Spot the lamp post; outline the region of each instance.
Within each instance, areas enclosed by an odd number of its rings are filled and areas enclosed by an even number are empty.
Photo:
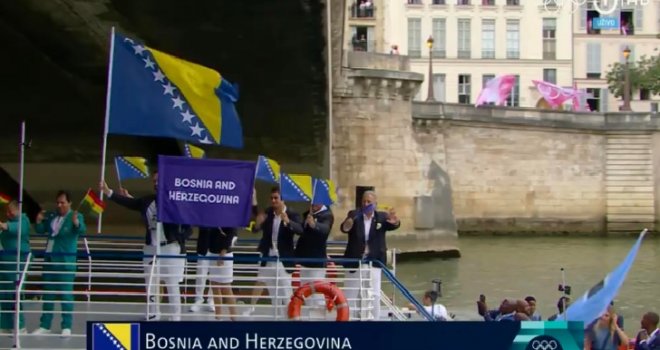
[[[631,51],[627,46],[623,51],[623,55],[625,60],[624,67],[624,77],[623,106],[621,107],[621,111],[631,111],[630,102],[630,95],[631,91],[630,87],[630,75],[629,58]]]
[[[427,46],[429,49],[429,64],[428,87],[428,95],[426,101],[427,102],[435,102],[433,86],[433,80],[432,57],[432,50],[434,41],[431,35],[429,37],[426,42]]]

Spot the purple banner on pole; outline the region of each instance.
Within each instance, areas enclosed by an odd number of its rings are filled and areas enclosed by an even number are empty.
[[[165,223],[185,224],[194,226],[217,227],[244,227],[248,226],[251,213],[253,187],[256,162],[210,159],[198,159],[183,157],[159,156],[158,177],[158,196],[157,200],[158,220]]]

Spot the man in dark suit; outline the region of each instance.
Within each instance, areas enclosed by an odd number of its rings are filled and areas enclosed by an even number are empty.
[[[294,257],[294,234],[301,234],[303,230],[299,214],[287,208],[281,196],[279,187],[274,187],[271,191],[271,207],[256,217],[255,232],[262,231],[262,237],[257,248],[262,257],[277,257],[290,259]],[[292,292],[291,283],[292,283],[291,272],[286,269],[295,266],[292,260],[286,261],[274,261],[262,262],[257,278],[266,285],[273,304],[277,309],[277,313],[282,317],[285,313]]]
[[[143,250],[144,258],[143,258],[145,277],[145,282],[148,287],[147,293],[149,300],[148,314],[146,320],[151,321],[160,320],[158,291],[159,275],[165,275],[161,278],[165,283],[167,289],[168,301],[172,308],[171,321],[179,321],[181,316],[181,296],[179,284],[183,279],[185,264],[185,241],[192,233],[192,228],[187,225],[170,224],[166,223],[162,224],[162,229],[158,229],[159,222],[157,220],[156,195],[152,194],[139,198],[133,198],[124,188],[120,189],[120,193],[116,193],[104,182],[100,182],[100,190],[112,201],[126,208],[140,212],[145,226],[145,244]],[[151,276],[154,255],[180,255],[181,258],[170,258],[158,259],[157,268],[153,269],[155,277]],[[158,173],[154,172],[152,177],[155,191],[157,189]]]
[[[642,330],[637,334],[636,341],[635,350],[660,350],[660,330],[658,327],[658,325],[660,318],[658,314],[654,312],[648,312],[642,316],[641,324]]]
[[[332,212],[329,208],[322,204],[313,204],[310,211],[305,212],[302,216],[306,219],[303,225],[303,231],[296,244],[295,256],[299,258],[310,259],[323,259],[327,258],[327,240],[334,222],[334,217]],[[325,279],[325,262],[300,261],[301,266],[300,277],[301,284],[311,283]],[[306,303],[310,305],[323,307],[324,303],[324,298],[319,294],[313,294]]]
[[[377,203],[376,193],[372,191],[365,191],[362,197],[362,205],[360,209],[350,211],[340,227],[341,231],[348,234],[348,241],[344,255],[346,259],[368,259],[385,264],[387,260],[386,232],[398,229],[401,223],[392,207],[388,212],[376,211]],[[348,268],[356,268],[360,266],[358,270],[349,271],[346,276],[344,293],[349,300],[349,304],[352,310],[356,310],[357,304],[356,300],[359,291],[363,291],[364,286],[360,282],[371,282],[371,286],[366,288],[372,292],[369,298],[374,300],[372,317],[376,320],[380,318],[380,311],[381,273],[380,266],[376,263],[373,268],[357,263],[345,263],[344,266]],[[360,295],[360,305],[364,296]],[[360,270],[360,276],[356,273]]]

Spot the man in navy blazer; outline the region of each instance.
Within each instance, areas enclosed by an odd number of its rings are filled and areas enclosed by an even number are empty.
[[[291,259],[294,255],[294,235],[303,233],[300,215],[287,208],[281,196],[279,187],[274,187],[271,191],[271,206],[263,213],[256,217],[255,232],[262,231],[262,237],[257,248],[262,257],[276,257],[290,259],[287,261],[274,261],[262,262],[258,275],[258,279],[267,286],[273,306],[277,307],[278,314],[284,315],[293,291],[291,286],[292,280],[290,273],[293,271],[285,269],[295,266]]]
[[[366,286],[360,286],[360,281],[371,282],[371,286],[366,288],[372,292],[370,298],[374,299],[372,317],[377,320],[380,316],[381,272],[379,262],[384,265],[387,260],[386,232],[395,230],[400,227],[400,222],[393,208],[386,212],[376,211],[377,203],[377,197],[375,191],[364,191],[362,198],[362,205],[360,209],[350,211],[339,229],[348,235],[348,241],[344,255],[346,259],[361,259],[374,260],[373,268],[363,264],[360,270],[361,276],[357,275],[357,270],[347,272],[344,292],[348,300],[351,309],[357,311],[357,305],[362,304],[360,309],[364,309],[367,305],[356,302],[358,292]],[[346,268],[358,268],[359,262],[343,263]],[[365,296],[360,295],[360,300]]]
[[[654,312],[648,312],[642,316],[641,324],[642,330],[637,334],[636,341],[635,350],[660,350],[660,330],[658,327],[658,325],[660,318],[658,314]]]

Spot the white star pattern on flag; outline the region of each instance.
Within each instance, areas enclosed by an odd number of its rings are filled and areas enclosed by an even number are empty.
[[[308,201],[310,200],[309,198],[299,186],[294,182],[292,178],[288,177],[286,179],[290,184],[298,193],[302,198]]]
[[[184,96],[178,92],[178,89],[158,67],[158,63],[154,58],[148,48],[140,44],[136,44],[131,38],[125,38],[124,42],[130,43],[129,47],[133,49],[135,55],[145,57],[141,59],[143,60],[145,69],[153,74],[154,82],[158,82],[164,90],[162,95],[170,95],[173,104],[172,109],[181,111],[182,123],[191,129],[191,135],[197,138],[197,142],[204,144],[212,144],[216,143],[211,138],[207,130],[199,118],[195,115],[194,111],[191,107],[183,108],[187,103]]]
[[[141,56],[142,54],[146,49],[144,46],[140,45],[134,45],[133,48],[135,50],[135,54]]]
[[[164,82],[165,75],[159,70],[155,71],[157,72],[153,72],[154,77],[154,81],[157,81]]]
[[[163,95],[172,95],[173,97],[175,88],[173,85],[172,86],[168,80],[167,84],[163,85],[164,91]]]
[[[192,131],[191,137],[196,135],[200,137],[201,139],[201,133],[204,129],[199,126],[199,123],[194,124],[196,125],[190,127]]]
[[[194,116],[196,115],[192,114],[187,110],[183,113],[181,113],[181,114],[183,118],[183,122],[186,122],[192,124],[192,118],[196,117]]]
[[[100,329],[105,336],[120,350],[125,350],[125,347],[118,341],[116,337],[109,332],[103,325],[99,324],[95,325]]]
[[[145,62],[145,68],[155,68],[155,62],[152,61],[148,55],[143,61]]]

